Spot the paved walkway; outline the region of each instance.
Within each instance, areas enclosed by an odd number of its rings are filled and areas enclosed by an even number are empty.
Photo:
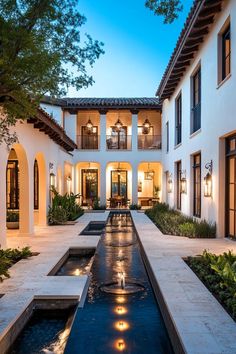
[[[187,354],[236,354],[236,324],[183,261],[182,257],[199,254],[205,249],[207,249],[218,254],[230,249],[236,252],[236,243],[230,240],[216,239],[192,239],[163,235],[149,219],[142,213],[132,211],[133,220],[153,272],[170,313],[175,327],[180,336]],[[0,300],[0,341],[17,317],[35,297],[44,298],[73,298],[79,300],[86,285],[87,276],[71,277],[48,277],[47,274],[66,252],[71,247],[96,247],[100,237],[92,236],[78,237],[79,232],[92,220],[106,220],[108,212],[104,213],[85,213],[76,225],[36,228],[35,236],[21,238],[13,233],[8,236],[8,247],[21,247],[29,245],[34,252],[40,252],[40,255],[19,262],[10,269],[11,278],[0,284],[0,294],[5,294]]]
[[[187,354],[236,354],[236,324],[181,258],[187,256],[201,254],[204,249],[218,254],[228,250],[233,250],[236,254],[236,242],[225,239],[191,239],[180,237],[163,235],[150,220],[145,214],[132,212],[133,220],[151,267],[172,319],[174,325],[180,337]]]
[[[39,298],[76,299],[80,299],[86,286],[88,276],[78,276],[74,277],[68,276],[52,277],[46,276],[50,271],[70,248],[83,247],[92,247],[96,248],[99,240],[99,236],[77,236],[90,220],[107,220],[108,212],[103,213],[84,214],[75,225],[63,226],[38,227],[35,231],[35,235],[31,237],[23,237],[15,236],[15,232],[8,233],[7,246],[12,248],[30,246],[33,252],[38,252],[41,254],[19,262],[9,269],[11,277],[0,284],[0,294],[6,294],[0,300],[0,342],[16,319],[31,302],[34,298],[41,299]]]

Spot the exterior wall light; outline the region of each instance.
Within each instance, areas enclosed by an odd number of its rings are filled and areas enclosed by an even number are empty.
[[[180,182],[181,188],[181,193],[186,194],[187,192],[187,183],[186,174],[186,170],[182,170],[184,171],[181,171],[181,182],[180,180],[181,184]]]
[[[205,165],[205,167],[208,171],[205,177],[204,178],[204,196],[207,197],[212,197],[212,177],[213,161],[211,160],[210,162]]]
[[[50,185],[51,187],[55,187],[55,183],[56,177],[54,173],[52,171],[50,174]]]
[[[70,175],[68,175],[66,179],[67,181],[67,191],[69,195],[71,192],[72,179]]]
[[[151,125],[150,121],[146,118],[146,120],[144,121],[142,130],[143,134],[148,134],[150,130]]]
[[[172,174],[169,174],[167,183],[168,183],[167,187],[167,191],[168,193],[172,193],[173,185]]]

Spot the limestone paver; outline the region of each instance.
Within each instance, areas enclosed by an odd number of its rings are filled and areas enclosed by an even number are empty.
[[[186,353],[191,354],[236,354],[236,324],[218,302],[186,264],[182,258],[188,256],[200,254],[205,249],[218,254],[228,250],[232,250],[236,253],[236,243],[227,239],[190,239],[182,237],[163,235],[150,220],[146,215],[132,211],[133,220],[145,253],[149,261],[151,267],[176,329],[182,341]]]
[[[7,329],[31,302],[35,298],[69,298],[80,299],[86,286],[88,276],[79,276],[75,277],[63,276],[57,277],[47,276],[51,270],[65,254],[69,248],[83,247],[88,248],[92,247],[96,248],[99,241],[99,236],[79,236],[79,234],[90,221],[106,221],[109,212],[104,213],[87,213],[82,216],[75,225],[42,227],[36,227],[35,236],[25,237],[17,236],[16,232],[9,232],[7,242],[7,246],[12,248],[19,247],[30,246],[32,251],[39,252],[39,255],[31,257],[25,260],[22,260],[10,268],[10,278],[5,280],[0,285],[0,294],[6,294],[0,300],[0,341]]]

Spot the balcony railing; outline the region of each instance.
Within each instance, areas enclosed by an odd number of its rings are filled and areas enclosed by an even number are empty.
[[[132,136],[128,135],[107,135],[106,138],[106,142],[107,150],[131,150],[132,146]]]
[[[161,149],[161,135],[151,135],[139,134],[138,137],[138,149],[141,150],[157,150]]]
[[[78,136],[77,137],[77,143],[78,149],[83,150],[98,150],[99,148],[100,136],[96,135],[80,135]]]
[[[198,103],[194,108],[193,106],[191,113],[192,117],[191,126],[191,133],[193,133],[200,129],[201,127],[201,103]]]

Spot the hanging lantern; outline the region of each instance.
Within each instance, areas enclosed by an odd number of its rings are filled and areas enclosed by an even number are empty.
[[[118,119],[115,124],[116,130],[119,131],[120,131],[120,130],[123,126],[123,124],[119,118]]]
[[[208,171],[205,177],[204,178],[204,196],[207,197],[211,197],[212,195],[212,171],[213,163],[211,159],[211,162],[206,164],[205,167]]]
[[[154,178],[154,174],[156,173],[152,170],[150,170],[150,165],[148,162],[148,169],[145,173],[144,171],[144,179],[147,180],[153,180]]]
[[[151,124],[149,120],[146,118],[146,120],[144,121],[142,130],[143,134],[148,134],[150,131]]]
[[[167,183],[168,183],[167,187],[167,191],[168,193],[172,193],[173,183],[172,178],[172,174],[169,174]]]
[[[89,134],[92,133],[93,129],[93,124],[91,120],[90,119],[89,117],[87,124],[86,125],[87,131]]]
[[[187,182],[186,175],[186,171],[184,170],[185,171],[181,171],[180,187],[180,189],[181,193],[186,194],[187,192]]]

